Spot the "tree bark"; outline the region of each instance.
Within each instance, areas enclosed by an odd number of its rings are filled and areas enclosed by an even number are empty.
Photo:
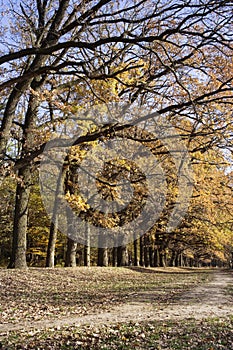
[[[113,267],[117,267],[117,247],[113,247],[112,252],[112,265]]]
[[[159,252],[158,248],[155,248],[154,251],[154,267],[159,267],[160,266],[159,261]]]
[[[90,267],[91,263],[91,257],[90,240],[90,227],[88,223],[86,223],[86,240],[87,244],[84,247],[84,266]]]
[[[149,251],[149,261],[150,267],[154,267],[154,251],[152,246],[150,244]]]
[[[150,267],[149,252],[149,236],[147,235],[145,236],[144,237],[144,251],[143,249],[144,255],[144,261],[145,267]]]
[[[138,251],[139,241],[140,240],[136,239],[134,241],[134,260],[133,262],[134,266],[139,266],[139,262]]]
[[[27,236],[28,205],[30,193],[31,181],[31,165],[27,163],[24,167],[19,170],[18,175],[19,180],[17,184],[15,203],[14,223],[13,230],[13,236],[12,251],[11,260],[9,266],[11,268],[18,268],[22,269],[27,267],[26,260]],[[29,153],[33,147],[35,141],[33,136],[32,131],[35,126],[36,121],[39,102],[37,97],[32,93],[29,100],[23,128],[22,149],[21,153],[21,157],[23,157]],[[35,91],[39,90],[43,84],[44,81],[35,79],[31,84],[31,88]]]
[[[18,182],[16,192],[15,208],[14,219],[13,234],[12,253],[10,263],[8,267],[13,268],[23,269],[27,268],[26,256],[27,242],[27,232],[28,210],[28,206],[30,191],[30,184],[31,176],[30,169],[26,168],[19,171],[19,177],[23,179],[22,181]]]
[[[145,266],[144,255],[144,236],[141,236],[140,239],[140,266],[144,267]]]
[[[128,264],[128,253],[127,246],[125,245],[121,246],[120,245],[117,249],[117,266],[127,266]]]
[[[159,252],[160,258],[160,266],[162,267],[166,267],[166,252],[165,254],[164,250],[162,250]]]
[[[172,252],[169,264],[170,267],[175,267],[176,256],[177,254],[175,250],[172,250]]]
[[[98,248],[98,266],[102,266],[107,267],[108,265],[108,248]]]
[[[65,262],[65,267],[76,267],[76,258],[77,242],[74,241],[68,237],[67,244],[67,248]]]
[[[46,267],[50,267],[53,268],[54,266],[55,249],[57,236],[58,228],[58,219],[57,212],[59,204],[59,198],[63,191],[64,178],[66,174],[66,170],[63,168],[60,172],[60,174],[57,180],[57,185],[56,192],[54,198],[54,204],[52,216],[52,222],[51,220],[49,239],[47,251],[46,262]]]

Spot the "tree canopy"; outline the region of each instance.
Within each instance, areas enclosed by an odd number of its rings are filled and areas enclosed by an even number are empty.
[[[176,231],[163,236],[163,252],[171,248],[179,241],[181,252],[202,242],[202,246],[212,245],[213,249],[231,250],[232,212],[232,154],[233,150],[232,109],[232,1],[224,0],[215,2],[208,0],[169,1],[149,0],[120,1],[104,0],[97,1],[49,0],[16,1],[2,1],[0,31],[1,35],[0,50],[0,146],[1,176],[4,186],[9,186],[9,193],[1,192],[12,199],[12,191],[15,191],[15,201],[14,218],[4,207],[1,211],[3,216],[8,215],[11,224],[3,225],[2,232],[12,233],[11,267],[26,267],[27,244],[28,219],[33,201],[30,197],[31,188],[38,183],[37,170],[48,141],[56,136],[61,142],[68,121],[78,132],[73,143],[75,151],[71,151],[69,169],[78,167],[86,152],[102,142],[118,137],[137,142],[146,147],[155,156],[166,176],[167,190],[164,211],[149,234],[151,240],[149,246],[156,246],[157,238],[165,228],[178,197],[179,177],[176,173],[173,154],[162,138],[145,132],[139,132],[139,125],[158,122],[165,128],[169,125],[174,131],[172,137],[179,153],[178,140],[182,140],[189,155],[194,174],[194,190],[188,213]],[[134,120],[133,126],[119,119],[112,123],[99,123],[99,119],[89,115],[89,111],[95,106],[116,104],[125,112],[129,107],[140,106],[146,112]],[[118,179],[114,162],[106,165],[101,177],[107,184],[99,183],[100,190],[106,195],[111,193],[109,183],[113,176]],[[133,182],[137,178],[135,165],[118,163],[119,171]],[[76,190],[68,189],[65,197],[74,207],[79,195]],[[136,202],[143,198],[140,185],[134,192]],[[48,236],[48,224],[44,218],[45,232]],[[70,180],[68,187],[77,186]]]

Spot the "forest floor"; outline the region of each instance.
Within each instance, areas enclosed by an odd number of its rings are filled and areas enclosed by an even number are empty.
[[[233,272],[216,269],[182,269],[170,268],[164,269],[158,268],[148,269],[133,268],[103,268],[51,269],[30,269],[25,272],[0,269],[0,348],[5,349],[144,349],[206,349],[210,350],[221,349],[233,350]]]

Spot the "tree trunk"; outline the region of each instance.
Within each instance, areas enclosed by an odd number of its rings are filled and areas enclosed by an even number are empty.
[[[154,250],[150,244],[149,251],[149,263],[151,267],[154,267]]]
[[[9,267],[22,268],[26,268],[26,247],[28,202],[30,194],[30,189],[29,185],[31,177],[31,168],[30,164],[24,164],[23,159],[34,149],[35,141],[35,135],[33,131],[35,124],[39,104],[37,95],[31,92],[29,99],[25,120],[23,127],[22,148],[21,155],[22,165],[18,174],[21,178],[21,184],[18,182],[16,193],[15,210],[13,234],[12,251],[11,259]],[[45,75],[42,77],[36,73],[26,78],[28,72],[37,72],[45,63],[49,56],[36,54],[29,65],[20,75],[25,78],[18,82],[9,94],[0,129],[0,159],[4,158],[4,154],[10,135],[13,120],[17,114],[17,107],[21,97],[28,88],[32,88],[32,90],[37,91],[41,88],[45,80]],[[54,33],[63,20],[63,16],[68,6],[68,1],[61,2],[56,17],[55,15],[48,29],[47,25],[40,29],[46,33],[47,30],[47,36],[42,35],[42,32],[35,37],[31,35],[31,39],[35,40],[38,47],[44,47],[49,45],[53,45],[58,41],[58,37]]]
[[[90,227],[88,223],[86,223],[86,239],[87,245],[84,246],[84,266],[90,267],[91,263],[91,258],[90,241]]]
[[[177,254],[175,250],[172,250],[172,252],[169,264],[170,267],[174,267],[175,266],[176,254]]]
[[[137,239],[135,239],[134,242],[134,260],[133,262],[134,266],[139,266],[139,262],[138,251],[139,240]]]
[[[50,226],[50,230],[48,246],[47,250],[46,263],[46,267],[50,267],[53,268],[54,266],[55,250],[57,235],[57,216],[56,218],[53,214],[53,221]]]
[[[90,257],[91,259],[90,249],[90,245],[87,246],[86,244],[84,247],[84,266],[89,267],[91,266],[91,262]]]
[[[162,249],[159,253],[160,257],[160,266],[162,267],[166,267],[166,256],[164,251]]]
[[[77,242],[74,241],[68,237],[67,244],[67,249],[65,261],[65,267],[76,267],[76,258]]]
[[[117,267],[117,247],[113,247],[112,252],[112,265],[113,267]]]
[[[10,263],[8,267],[13,268],[17,268],[22,269],[27,268],[26,258],[27,240],[27,232],[28,210],[28,205],[30,193],[31,179],[31,164],[27,164],[19,170],[18,174],[19,180],[17,184],[15,204],[14,221],[13,232],[12,253]],[[23,128],[22,146],[21,157],[22,158],[31,152],[34,146],[35,142],[34,137],[32,131],[35,126],[36,121],[39,102],[37,97],[33,94],[31,94],[29,100]],[[32,81],[31,87],[34,91],[38,91],[43,84],[44,80],[36,80],[40,78],[37,78]]]
[[[120,245],[117,249],[117,266],[127,266],[128,264],[128,253],[127,246],[125,245],[121,246]]]
[[[14,217],[13,235],[12,252],[10,263],[8,267],[11,268],[16,268],[23,269],[27,268],[26,258],[27,238],[27,230],[28,210],[28,206],[30,191],[30,184],[31,176],[30,169],[26,168],[19,171],[19,177],[23,179],[22,181],[17,183],[16,197]]]
[[[108,265],[108,248],[104,248],[103,251],[103,261],[102,266],[103,266],[107,267]]]
[[[13,120],[16,114],[16,109],[21,97],[24,93],[37,78],[38,80],[38,73],[33,76],[26,77],[23,80],[18,82],[13,89],[10,94],[7,102],[2,121],[0,131],[0,159],[6,148],[6,146],[10,136],[10,132]],[[61,1],[60,4],[52,21],[50,20],[49,26],[45,24],[38,32],[35,39],[34,34],[36,34],[31,32],[30,38],[36,41],[36,45],[41,48],[51,45],[55,45],[59,39],[59,35],[55,35],[54,36],[55,31],[58,34],[58,29],[61,23],[64,19],[65,14],[66,10],[69,5],[69,1]],[[30,72],[37,72],[45,63],[48,56],[44,55],[36,54],[33,60],[31,61],[30,66],[21,73],[22,77]],[[43,14],[38,14],[39,17]],[[32,89],[34,87],[31,85]]]
[[[141,236],[140,239],[140,266],[144,267],[145,266],[144,255],[144,236]]]
[[[159,267],[160,266],[159,263],[159,252],[158,248],[155,248],[154,251],[154,267]]]
[[[108,265],[108,248],[98,248],[98,266],[102,266],[107,267]]]
[[[86,228],[86,240],[87,244],[84,247],[84,266],[90,267],[91,265],[91,247],[90,245],[91,233],[90,229],[91,230],[90,226],[87,221],[85,226]]]
[[[67,170],[63,169],[60,172],[57,182],[57,186],[56,191],[54,198],[54,205],[53,209],[52,220],[50,228],[49,240],[48,244],[46,260],[46,267],[50,267],[53,268],[54,266],[55,249],[57,236],[58,228],[58,219],[57,212],[59,204],[59,200],[61,193],[62,195],[63,189],[64,178]]]
[[[183,255],[184,254],[180,253],[180,267],[183,267],[184,265]]]
[[[147,236],[144,236],[144,261],[145,267],[150,267],[149,254],[149,236],[145,235]]]

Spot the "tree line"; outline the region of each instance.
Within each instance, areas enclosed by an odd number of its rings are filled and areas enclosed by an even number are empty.
[[[118,266],[128,264],[147,266],[183,265],[218,264],[230,260],[232,247],[232,19],[232,1],[226,1],[167,1],[149,0],[126,2],[116,2],[107,0],[75,2],[71,0],[32,0],[30,5],[23,1],[2,3],[1,44],[0,118],[1,122],[0,138],[1,170],[1,260],[11,268],[25,268],[29,264],[43,264],[52,268],[56,262],[68,266],[74,266],[77,262],[88,266],[92,264]],[[139,215],[149,197],[146,178],[139,169],[143,164],[122,159],[107,161],[101,172],[96,171],[96,186],[103,199],[110,202],[119,199],[118,182],[125,178],[130,180],[133,190],[133,199],[125,210],[110,215],[94,209],[83,199],[77,175],[88,153],[116,137],[141,144],[159,163],[165,177],[167,190],[161,214],[150,229],[135,236],[133,242],[124,244],[124,236],[120,246],[93,248],[88,242],[88,225],[110,228],[118,226],[122,227]],[[63,236],[59,229],[56,205],[51,208],[51,215],[55,217],[51,224],[44,208],[39,188],[39,169],[47,143],[52,138],[58,138],[60,143],[75,130],[78,132],[62,165],[62,176],[59,185],[63,198],[82,221],[88,243],[81,245],[73,234]],[[174,146],[181,139],[188,152],[193,173],[192,183],[193,193],[184,218],[172,232],[167,232],[166,228],[179,198],[179,178],[172,154],[162,138],[137,127],[142,120],[146,124],[160,120],[160,126],[170,125],[173,130]],[[115,104],[125,111],[130,106],[138,106],[155,111],[136,118],[134,126],[116,119],[114,123],[101,123],[89,112],[96,106],[107,106]],[[163,198],[158,185],[155,190],[158,200]],[[73,232],[72,223],[67,220],[68,232]]]

